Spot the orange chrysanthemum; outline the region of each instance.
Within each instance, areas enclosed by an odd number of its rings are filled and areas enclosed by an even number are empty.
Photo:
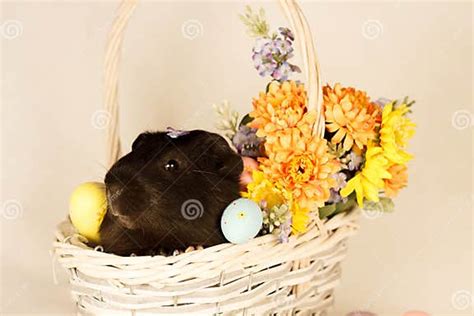
[[[335,133],[331,140],[332,143],[337,144],[343,141],[343,146],[346,151],[350,150],[355,145],[361,150],[368,142],[376,137],[376,127],[379,126],[381,113],[379,107],[375,104],[370,102],[369,98],[365,92],[351,88],[344,88],[338,83],[332,88],[328,85],[323,88],[326,128],[330,133]]]
[[[314,113],[308,112],[306,107],[307,97],[303,84],[298,84],[293,81],[286,81],[282,83],[274,81],[269,85],[267,93],[261,92],[258,98],[253,99],[253,111],[249,114],[253,119],[249,126],[258,129],[257,136],[262,137],[267,137],[266,142],[272,142],[278,131],[292,129],[297,129],[303,131],[310,131],[316,117]]]
[[[284,188],[285,198],[291,207],[293,218],[292,228],[294,233],[304,232],[309,218],[308,213],[315,207],[321,207],[330,198],[330,189],[336,186],[336,180],[330,176],[340,170],[339,163],[328,151],[327,141],[312,135],[312,127],[316,120],[316,113],[306,108],[306,93],[303,86],[292,81],[287,81],[282,83],[274,82],[270,84],[266,93],[260,93],[259,98],[253,99],[253,111],[249,114],[253,119],[248,125],[257,129],[257,136],[265,138],[265,151],[268,158],[259,158],[260,165],[259,167],[267,179],[277,187]]]
[[[407,186],[408,180],[407,166],[399,164],[394,164],[388,168],[388,172],[392,175],[392,178],[384,180],[385,184],[384,187],[385,195],[391,198],[396,196],[401,189]]]
[[[329,154],[326,140],[320,138],[310,134],[306,134],[289,129],[286,134],[283,130],[277,142],[269,144],[268,158],[260,158],[261,168],[267,176],[292,193],[294,200],[303,208],[307,208],[311,209],[315,206],[323,206],[330,196],[330,189],[336,185],[335,180],[330,176],[340,170],[339,164],[336,159]]]

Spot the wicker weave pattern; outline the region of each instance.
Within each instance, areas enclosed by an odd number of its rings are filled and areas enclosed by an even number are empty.
[[[246,244],[237,245],[223,244],[201,250],[168,257],[159,256],[121,257],[88,248],[82,241],[82,237],[75,233],[69,221],[65,221],[59,227],[54,245],[57,258],[61,265],[70,271],[73,296],[81,311],[96,314],[121,313],[125,315],[157,314],[162,315],[208,315],[221,313],[225,315],[263,315],[276,313],[280,315],[293,314],[297,311],[319,313],[331,305],[333,298],[332,293],[340,278],[340,263],[346,255],[346,239],[357,230],[358,210],[345,214],[340,214],[324,223],[330,234],[325,238],[320,235],[318,229],[314,228],[304,235],[290,237],[289,243],[280,243],[273,234],[259,237]]]
[[[333,291],[340,278],[340,264],[346,253],[346,241],[357,229],[358,209],[348,213],[339,214],[329,220],[321,221],[316,214],[311,214],[309,231],[305,234],[291,237],[289,243],[280,243],[275,235],[266,235],[240,245],[225,244],[169,257],[158,256],[122,257],[89,248],[84,238],[77,234],[69,221],[62,222],[58,227],[54,244],[54,257],[69,271],[73,297],[81,314],[90,315],[308,315],[323,315],[333,301]],[[110,167],[120,156],[118,85],[120,53],[126,26],[139,0],[123,0],[118,10],[109,35],[105,61],[105,109],[110,116],[107,133],[106,164]],[[322,100],[321,81],[315,47],[307,21],[295,0],[279,0],[281,6],[295,35],[302,58],[308,96],[308,107],[316,112],[318,118],[313,129],[314,135],[324,135],[324,117],[322,113]]]

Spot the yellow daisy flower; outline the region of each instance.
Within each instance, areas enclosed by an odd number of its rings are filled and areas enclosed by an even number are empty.
[[[263,172],[255,169],[252,173],[252,181],[247,186],[247,192],[243,192],[240,194],[244,197],[252,200],[258,204],[264,201],[269,209],[280,205],[285,204],[285,192],[277,187],[277,185],[268,179]]]
[[[374,146],[372,143],[369,143],[367,149],[364,166],[361,171],[356,174],[353,178],[348,181],[346,186],[340,191],[341,197],[346,197],[354,191],[356,192],[357,201],[359,206],[363,207],[364,198],[371,201],[378,202],[379,200],[379,191],[383,189],[385,185],[384,179],[391,179],[392,177],[391,173],[387,171],[387,168],[389,163],[385,156],[382,148]]]
[[[396,164],[404,164],[412,159],[412,155],[403,150],[406,146],[408,141],[414,134],[416,125],[408,118],[405,115],[409,110],[406,104],[401,105],[394,109],[394,102],[385,105],[382,114],[382,120],[380,132],[380,144],[387,159]]]
[[[261,171],[255,170],[252,174],[253,181],[247,185],[247,192],[243,192],[240,194],[244,197],[252,200],[259,204],[264,200],[267,208],[270,209],[275,206],[279,206],[284,204],[291,205],[290,210],[292,217],[292,232],[295,234],[306,232],[309,219],[309,210],[306,208],[302,208],[294,201],[291,193],[279,187],[279,185],[266,178],[266,175]]]
[[[292,214],[292,233],[295,234],[305,233],[307,230],[308,223],[310,218],[309,217],[309,209],[305,208],[301,208],[297,203],[293,203],[293,207],[291,208]]]

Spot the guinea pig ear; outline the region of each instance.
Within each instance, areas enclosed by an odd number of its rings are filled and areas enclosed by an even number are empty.
[[[146,132],[142,133],[133,141],[132,146],[132,151],[137,149],[140,146],[150,137],[151,133],[149,132]]]
[[[202,159],[200,159],[204,164],[209,166],[211,169],[215,170],[221,175],[225,177],[230,176],[240,176],[243,170],[243,163],[242,159],[229,145],[225,139],[221,136],[213,133],[209,133],[208,139],[206,143],[207,149],[207,153],[202,154]]]

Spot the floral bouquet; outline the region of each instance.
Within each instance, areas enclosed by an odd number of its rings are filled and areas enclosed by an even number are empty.
[[[407,185],[407,163],[412,157],[406,150],[408,140],[414,135],[415,125],[407,116],[414,102],[406,98],[400,101],[381,98],[373,103],[366,92],[350,87],[344,87],[339,83],[323,86],[323,113],[326,121],[324,137],[313,135],[312,128],[316,120],[316,113],[307,108],[307,95],[304,85],[289,78],[300,71],[299,67],[292,64],[294,36],[289,29],[280,27],[277,32],[270,33],[263,9],[256,13],[248,7],[241,18],[255,42],[252,52],[254,66],[262,77],[270,76],[271,80],[266,89],[253,99],[251,112],[241,118],[238,113],[230,109],[227,103],[215,107],[220,119],[217,128],[223,131],[243,158],[246,171],[242,179],[242,196],[258,202],[264,214],[264,223],[261,234],[277,234],[282,242],[286,242],[291,234],[295,235],[306,232],[311,216],[322,219],[351,210],[357,206],[368,210],[389,211],[393,209],[392,198]]]

